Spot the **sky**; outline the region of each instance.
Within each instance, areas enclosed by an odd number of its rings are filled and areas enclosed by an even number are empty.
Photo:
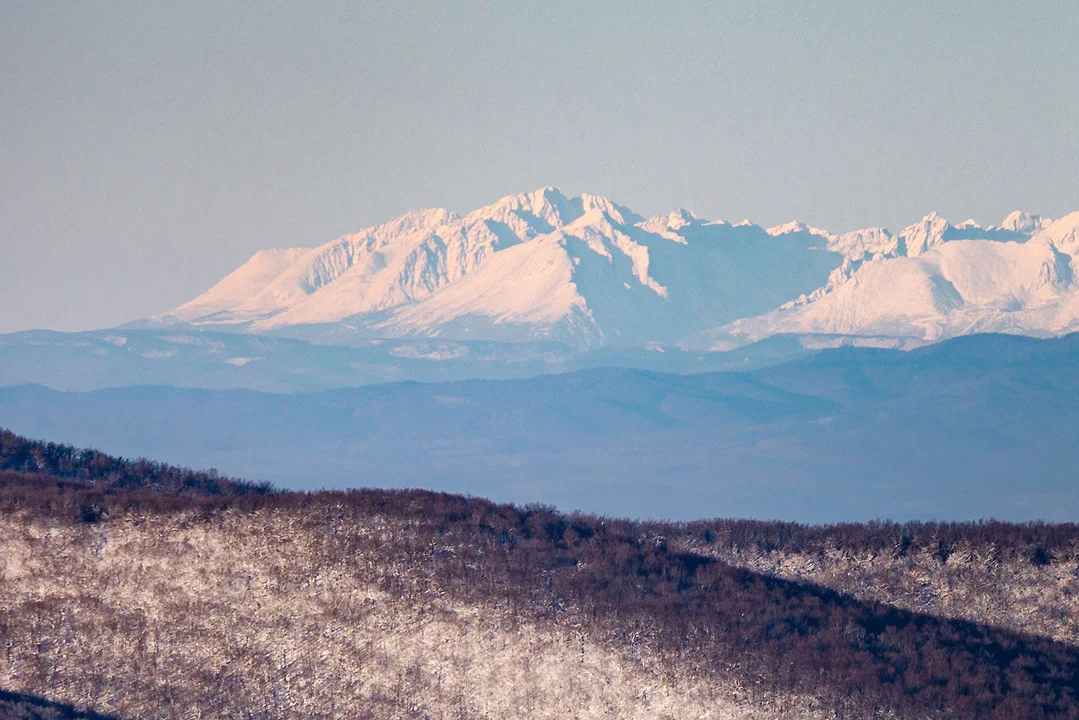
[[[0,10],[0,333],[35,328],[74,330],[107,327],[166,310],[198,295],[261,248],[319,244],[422,206],[468,211],[509,194],[546,186],[605,195],[647,216],[685,207],[704,217],[771,225],[795,219],[838,232],[878,224],[897,230],[934,210],[957,222],[970,217],[989,225],[1018,208],[1054,217],[1079,209],[1079,4],[1072,2],[779,3],[411,2],[238,3],[4,0]]]

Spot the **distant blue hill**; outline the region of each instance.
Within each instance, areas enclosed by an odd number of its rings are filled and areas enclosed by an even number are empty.
[[[729,352],[685,351],[673,346],[578,349],[554,342],[506,343],[419,338],[377,340],[338,337],[332,345],[291,338],[172,327],[165,329],[115,329],[72,333],[32,331],[0,335],[0,386],[39,384],[59,390],[87,390],[138,385],[161,385],[218,389],[247,389],[271,392],[307,392],[405,380],[432,382],[479,378],[494,379],[519,378],[605,366],[629,367],[679,373],[755,368],[810,354],[796,337],[775,337]]]
[[[1079,334],[1049,340],[997,335],[965,337],[910,352],[848,348],[824,351],[783,364],[749,371],[679,375],[639,370],[602,368],[524,379],[394,383],[311,393],[287,394],[142,386],[73,393],[32,386],[0,388],[0,424],[26,435],[98,447],[108,452],[203,467],[295,488],[366,486],[434,488],[521,502],[535,501],[617,515],[685,519],[718,515],[794,519],[813,522],[881,518],[963,519],[976,518],[1079,520]]]

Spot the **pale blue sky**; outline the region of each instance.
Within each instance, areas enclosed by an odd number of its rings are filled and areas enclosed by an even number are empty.
[[[170,308],[196,295],[262,247],[317,244],[423,205],[468,210],[507,194],[555,183],[569,193],[603,193],[645,215],[685,206],[704,216],[772,224],[797,219],[838,231],[879,223],[896,229],[935,209],[957,222],[971,216],[988,225],[1017,207],[1054,216],[1079,208],[1079,4],[1074,2],[986,3],[489,3],[341,2],[305,3],[1,1],[0,13],[0,331],[41,327],[73,329],[108,326]]]

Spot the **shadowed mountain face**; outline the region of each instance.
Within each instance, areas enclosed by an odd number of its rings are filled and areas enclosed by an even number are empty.
[[[1079,517],[1079,493],[1075,485],[1079,451],[1072,438],[1079,415],[1079,335],[1046,341],[1007,336],[976,336],[908,352],[842,348],[753,372],[680,375],[604,369],[521,380],[391,384],[321,393],[287,395],[142,387],[64,394],[34,386],[0,389],[0,418],[17,432],[89,445],[130,456],[145,455],[275,482],[292,488],[373,486],[430,488],[639,517],[751,516],[817,521],[875,518],[941,518],[1074,519]]]

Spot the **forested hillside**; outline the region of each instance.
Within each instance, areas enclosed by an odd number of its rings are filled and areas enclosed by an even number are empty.
[[[914,611],[975,621],[1041,635],[1079,646],[1079,526],[1068,524],[982,522],[976,523],[868,523],[810,527],[790,523],[739,521],[694,522],[675,531],[677,547],[772,577],[822,585],[863,600],[886,603]]]
[[[1079,717],[1079,652],[1072,618],[1079,529],[1071,525],[951,524],[808,526],[728,521],[689,524],[639,523],[429,492],[371,490],[301,494],[145,461],[127,461],[0,432],[0,636],[0,690],[27,698],[23,705],[58,703],[119,718],[166,717],[442,718],[599,717],[897,717],[1002,718]]]

